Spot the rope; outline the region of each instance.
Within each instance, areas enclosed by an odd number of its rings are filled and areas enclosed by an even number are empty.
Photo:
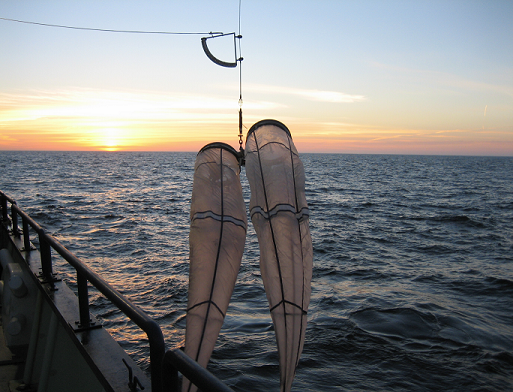
[[[178,35],[204,35],[223,34],[219,32],[180,32],[158,31],[129,30],[102,29],[98,28],[82,27],[63,25],[43,23],[28,21],[6,18],[0,17],[0,20],[15,22],[20,23],[36,25],[40,26],[61,28],[79,30],[94,31],[103,32],[122,33],[145,34],[155,34]]]

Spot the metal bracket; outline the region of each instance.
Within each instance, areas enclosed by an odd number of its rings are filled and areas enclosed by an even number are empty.
[[[145,389],[140,382],[136,376],[133,376],[133,372],[131,367],[129,366],[125,360],[126,359],[122,359],[123,362],[127,368],[129,373],[129,380],[128,385],[131,392],[137,392],[138,388],[138,386],[143,390]]]
[[[99,323],[93,322],[90,319],[90,322],[88,326],[81,326],[83,325],[79,322],[81,321],[75,321],[75,323],[76,327],[72,327],[75,333],[76,332],[82,332],[95,329],[99,329],[103,327],[103,325]]]
[[[59,278],[57,274],[52,274],[51,278],[48,279],[47,275],[46,277],[41,271],[37,276],[41,284],[48,284],[51,286],[50,289],[52,291],[58,291],[58,288],[54,287],[56,282],[61,282],[62,280],[63,279]]]
[[[37,248],[35,246],[31,244],[29,250],[30,251],[37,250]],[[19,248],[20,251],[23,252],[28,250],[23,246],[24,247]]]
[[[232,67],[237,67],[237,62],[242,60],[242,58],[237,59],[237,52],[236,39],[242,38],[241,36],[234,33],[220,34],[216,33],[212,33],[212,36],[208,37],[201,38],[202,46],[205,53],[209,59],[218,65],[225,67],[234,68]],[[232,35],[234,36],[234,42],[235,58],[233,62],[227,62],[220,60],[213,55],[209,49],[207,45],[207,39],[211,39],[225,36]]]
[[[44,284],[46,283],[50,283],[59,282],[63,280],[57,276],[59,275],[55,274],[52,274],[51,278],[49,280],[42,272],[37,275],[37,276],[40,282]]]

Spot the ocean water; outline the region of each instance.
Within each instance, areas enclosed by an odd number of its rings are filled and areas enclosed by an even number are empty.
[[[307,198],[311,211],[311,228],[314,251],[312,297],[305,345],[293,387],[294,391],[513,391],[513,158],[424,156],[301,154],[307,178]],[[17,200],[19,205],[62,243],[160,323],[169,349],[183,344],[187,298],[189,213],[195,153],[61,152],[0,152],[0,189]],[[258,265],[258,242],[250,223],[242,264],[232,301],[209,368],[236,391],[265,391],[280,390],[275,339]],[[92,311],[142,367],[148,368],[147,343],[142,332],[92,289]],[[74,287],[74,273],[55,256],[55,267]],[[241,177],[246,201],[249,205],[249,187],[243,170]]]

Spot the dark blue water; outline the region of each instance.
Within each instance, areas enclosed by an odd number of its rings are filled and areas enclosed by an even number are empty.
[[[307,180],[307,198],[312,211],[311,224],[314,252],[312,295],[305,347],[293,387],[294,391],[504,391],[513,390],[513,158],[302,154]],[[195,153],[0,152],[0,189],[18,200],[18,204],[60,241],[157,320],[162,327],[169,348],[183,344],[188,276],[188,239],[189,213]],[[227,317],[210,365],[213,372],[236,390],[267,391],[280,389],[274,334],[258,266],[258,243],[250,224],[242,266]],[[147,347],[142,333],[99,294],[93,293],[93,310],[125,348],[143,367],[147,367]],[[243,172],[243,186],[249,203],[249,188]],[[62,273],[73,284],[72,271]]]

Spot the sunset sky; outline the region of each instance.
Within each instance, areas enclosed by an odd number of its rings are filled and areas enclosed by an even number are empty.
[[[273,118],[287,125],[300,152],[478,155],[513,155],[513,1],[434,0],[426,1],[256,1],[242,0],[241,12],[242,77],[244,124],[248,129],[260,119]],[[129,34],[58,28],[0,20],[0,150],[89,150],[196,151],[209,142],[222,141],[238,147],[239,68],[223,68],[210,61],[201,49],[201,35]],[[238,32],[239,1],[37,1],[3,0],[0,4],[0,17],[40,23],[103,29],[178,32]],[[226,61],[233,59],[233,41],[230,37],[209,40],[213,54]]]

